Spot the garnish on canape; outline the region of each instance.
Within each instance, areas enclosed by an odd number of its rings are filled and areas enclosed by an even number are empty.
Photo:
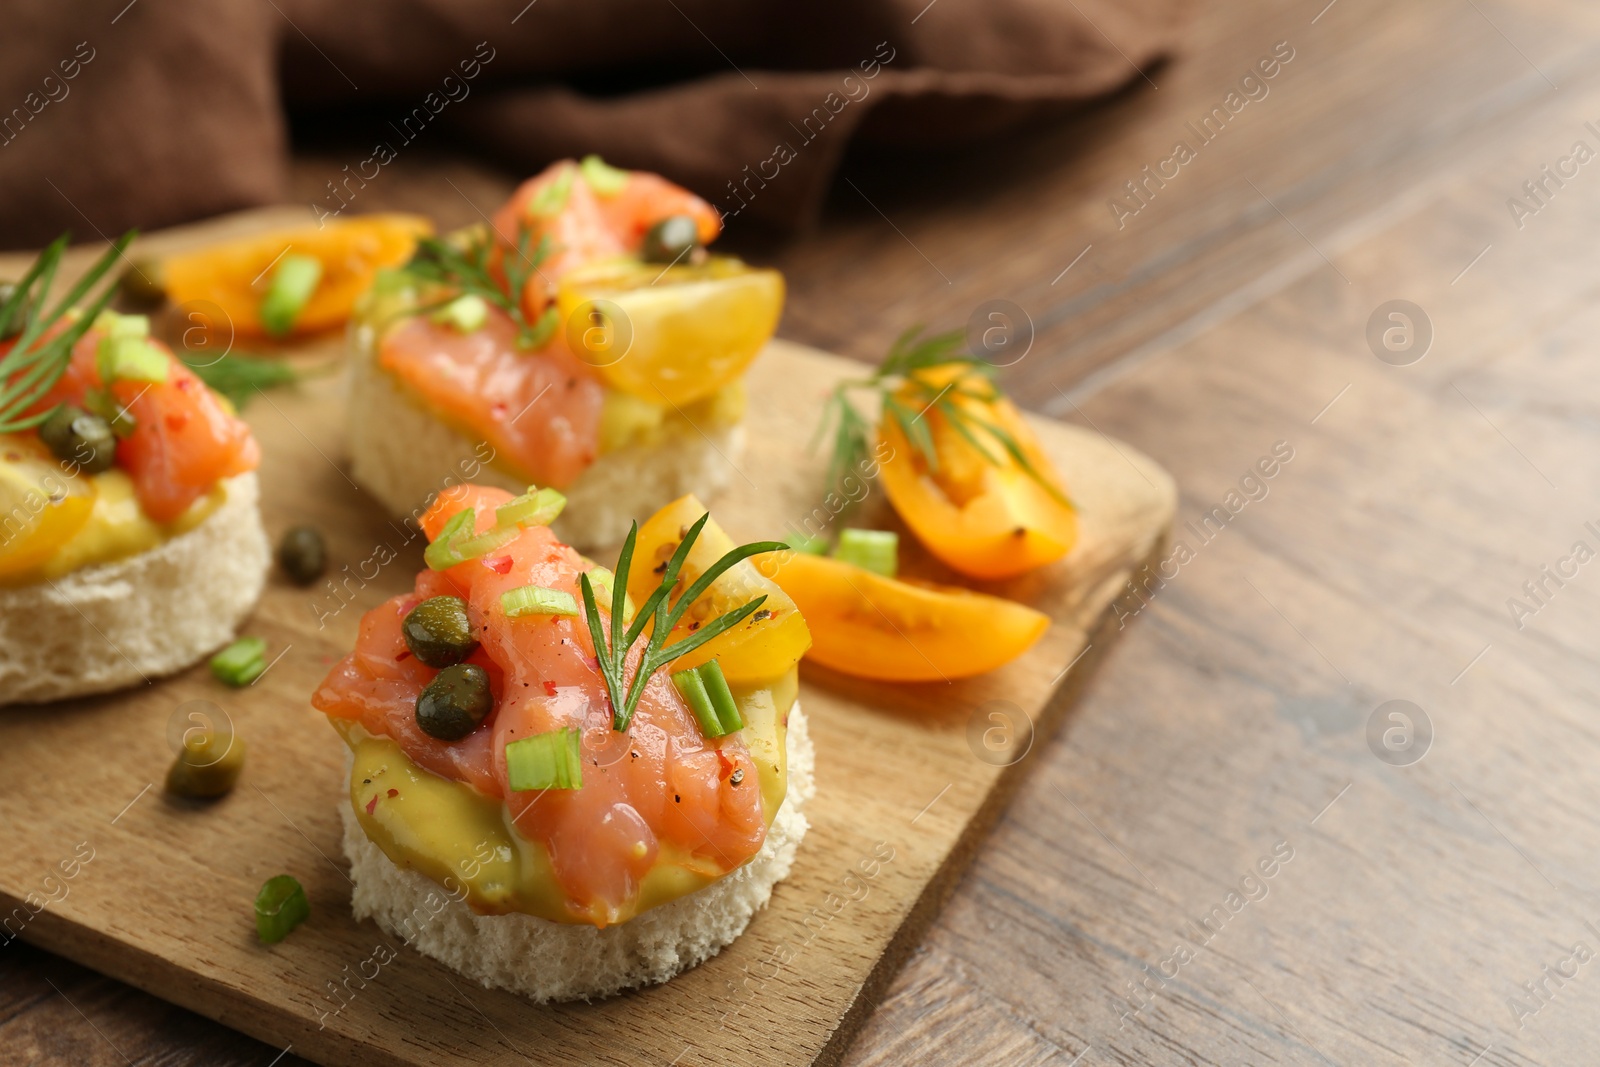
[[[730,480],[743,445],[744,372],[775,330],[785,293],[781,275],[706,251],[722,227],[717,212],[701,199],[653,174],[615,169],[592,157],[557,162],[519,188],[488,223],[422,242],[409,265],[380,274],[355,319],[351,438],[354,477],[396,515],[416,515],[439,486],[464,479],[516,491],[530,482],[561,489],[573,502],[556,527],[562,539],[582,548],[619,542],[634,515],[649,514],[683,493],[714,494]]]
[[[53,700],[112,690],[180,670],[228,641],[261,592],[270,556],[257,505],[258,444],[233,409],[150,333],[148,319],[109,312],[110,287],[80,308],[133,239],[131,232],[113,245],[62,299],[45,306],[68,243],[66,236],[49,245],[19,282],[0,295],[0,703]]]
[[[672,977],[732,942],[788,870],[806,824],[798,808],[810,791],[811,750],[798,704],[796,664],[809,638],[793,603],[748,558],[783,547],[772,542],[735,547],[692,497],[671,506],[683,521],[632,529],[613,574],[559,541],[550,527],[567,502],[554,489],[531,490],[515,497],[501,489],[466,484],[444,491],[420,520],[431,541],[413,591],[366,614],[354,652],[332,670],[312,699],[349,744],[352,759],[344,844],[355,882],[354,910],[470,977],[545,1000],[600,996]],[[415,908],[442,889],[456,899],[424,927],[411,922]]]

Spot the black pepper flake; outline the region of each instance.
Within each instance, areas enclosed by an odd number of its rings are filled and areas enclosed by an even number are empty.
[[[664,574],[669,561],[664,561],[653,568],[653,573],[660,575],[660,574]]]
[[[639,758],[639,754],[636,751],[631,753],[631,757],[635,759]]]
[[[766,609],[762,609],[752,614],[752,622],[758,622],[763,621],[772,617],[773,612]]]
[[[674,798],[675,803],[681,803],[681,796],[676,794],[675,793]]]
[[[1013,535],[1017,537],[1022,537],[1026,536],[1027,530],[1024,526],[1019,526],[1013,529]]]
[[[372,784],[372,779],[368,778],[363,779],[363,784]]]
[[[735,770],[730,777],[730,784],[737,787],[742,781],[744,777],[744,771],[742,767]]]

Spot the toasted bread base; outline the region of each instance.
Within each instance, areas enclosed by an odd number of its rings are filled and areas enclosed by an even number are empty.
[[[371,348],[370,330],[358,329],[353,333],[348,424],[352,476],[395,517],[418,517],[439,491],[462,482],[499,486],[517,494],[528,485],[494,463],[494,451],[485,441],[472,439],[435,417],[378,367]],[[744,426],[736,425],[702,430],[679,425],[657,446],[636,445],[602,455],[563,491],[569,503],[552,526],[559,539],[581,551],[621,543],[634,519],[644,519],[669,502],[691,492],[706,501],[730,483],[744,449]]]
[[[111,691],[182,670],[231,640],[262,592],[272,553],[259,516],[257,475],[248,472],[225,481],[226,500],[198,526],[146,552],[125,559],[86,567],[59,578],[0,590],[0,704],[52,701]]]
[[[636,987],[663,982],[709,958],[737,938],[770,897],[775,884],[789,873],[808,824],[800,808],[814,793],[814,751],[798,700],[789,713],[787,739],[789,783],[786,797],[759,852],[751,861],[707,888],[645,912],[627,922],[606,928],[558,923],[525,914],[479,915],[422,874],[396,866],[365,834],[347,802],[341,804],[345,854],[351,864],[353,914],[359,919],[372,918],[384,931],[482,985],[507,989],[540,1002],[602,998]]]

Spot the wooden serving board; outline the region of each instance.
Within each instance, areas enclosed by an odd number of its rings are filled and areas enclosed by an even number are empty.
[[[1026,753],[1061,720],[1073,690],[1120,627],[1108,605],[1160,541],[1176,507],[1172,480],[1149,459],[1088,429],[1035,420],[1081,511],[1082,539],[1065,562],[1020,580],[987,587],[1050,612],[1055,624],[1024,658],[980,680],[889,687],[803,667],[802,696],[816,744],[818,795],[806,810],[812,824],[792,873],[734,946],[671,983],[596,1003],[541,1007],[508,993],[484,991],[350,915],[338,806],[346,802],[342,745],[306,699],[331,664],[351,647],[362,611],[407,588],[421,565],[420,538],[409,541],[350,480],[342,457],[342,378],[330,373],[255,398],[245,412],[263,446],[263,506],[269,535],[306,521],[326,532],[333,584],[301,590],[275,575],[246,632],[266,638],[274,665],[250,688],[234,691],[217,684],[203,665],[153,685],[104,698],[0,711],[0,918],[6,932],[47,948],[317,1062],[332,1064],[800,1064],[833,1061],[941,900],[1027,763]],[[736,540],[775,536],[820,506],[821,463],[806,447],[827,389],[860,365],[777,341],[750,372],[750,446],[732,487],[711,509]],[[192,700],[216,704],[249,746],[240,787],[208,807],[167,799],[160,785],[174,752],[170,736]],[[254,937],[252,899],[265,878],[287,871],[304,883],[314,913],[285,943],[263,948]],[[144,239],[144,255],[303,220],[303,212],[255,212]],[[952,581],[902,534],[905,571]],[[875,486],[855,521],[894,526]],[[329,339],[293,359],[336,359],[340,342]],[[0,257],[0,277],[17,273],[17,257]]]

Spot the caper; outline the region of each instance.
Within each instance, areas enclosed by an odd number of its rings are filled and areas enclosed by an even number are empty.
[[[402,623],[402,635],[408,647],[420,662],[430,667],[445,668],[462,662],[478,648],[478,641],[474,638],[466,604],[460,597],[441,595],[424,600],[409,612]]]
[[[164,277],[157,261],[145,259],[133,261],[120,278],[118,283],[120,292],[128,305],[144,309],[154,308],[165,302],[167,296],[164,286]]]
[[[29,309],[29,299],[25,296],[0,334],[0,340],[8,339],[20,334],[24,328],[26,319]],[[13,297],[16,290],[16,284],[11,281],[0,282],[0,308]]]
[[[197,731],[185,737],[183,746],[168,772],[165,787],[168,793],[186,798],[207,799],[220,797],[234,789],[246,758],[243,739],[231,732]]]
[[[416,701],[415,716],[418,726],[431,737],[452,742],[464,738],[480,725],[494,707],[487,672],[476,664],[457,664],[445,668],[426,686]]]
[[[281,569],[295,583],[304,586],[312,584],[325,572],[327,557],[325,544],[321,534],[311,526],[301,525],[290,528],[283,536],[277,550],[277,560]]]
[[[668,264],[679,262],[689,255],[698,243],[698,229],[694,218],[685,214],[667,216],[649,229],[645,235],[640,253],[642,259],[649,262]]]
[[[110,426],[104,418],[72,405],[62,405],[40,426],[39,436],[55,457],[64,464],[73,464],[86,473],[95,474],[111,469],[115,461],[116,439]]]

